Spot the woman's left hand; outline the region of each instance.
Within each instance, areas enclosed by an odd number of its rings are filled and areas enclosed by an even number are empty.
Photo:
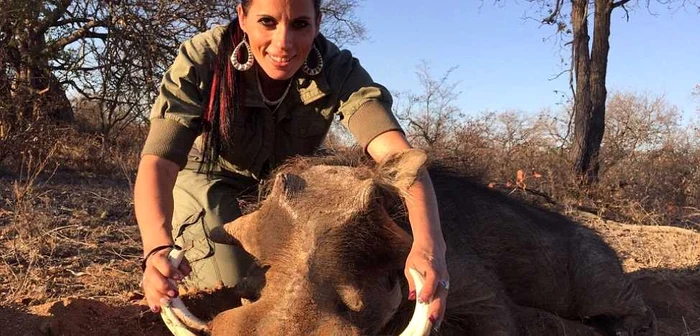
[[[407,259],[404,271],[408,281],[409,287],[409,299],[429,303],[429,318],[433,325],[433,329],[438,330],[445,313],[449,284],[449,276],[446,265],[445,256],[445,244],[426,242],[418,240],[414,240],[412,247]],[[412,267],[424,277],[425,283],[420,293],[416,293],[416,288],[413,279],[410,275],[409,271]]]

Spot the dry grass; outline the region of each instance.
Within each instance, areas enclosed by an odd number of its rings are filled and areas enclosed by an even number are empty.
[[[129,134],[108,144],[95,135],[82,134],[69,127],[41,125],[41,134],[18,146],[17,155],[6,158],[0,170],[7,172],[0,179],[0,304],[18,303],[36,304],[59,298],[67,293],[82,293],[90,297],[102,297],[119,296],[137,289],[136,260],[141,253],[138,231],[133,221],[131,188],[137,159],[139,137]],[[106,283],[103,278],[112,279]]]
[[[621,259],[625,272],[631,273],[642,270],[665,270],[670,272],[679,271],[700,270],[700,235],[697,231],[675,227],[663,226],[643,226],[626,224],[604,219],[586,212],[576,211],[569,214],[575,219],[598,232],[618,253]]]
[[[133,220],[130,192],[125,184],[109,180],[90,179],[69,181],[68,177],[58,175],[51,182],[36,191],[31,200],[25,198],[20,206],[15,203],[15,211],[4,210],[0,230],[0,268],[2,291],[0,303],[22,302],[41,303],[58,298],[67,293],[81,292],[89,297],[104,296],[118,296],[137,289],[137,260],[141,253],[138,231]],[[3,196],[11,192],[4,190]]]

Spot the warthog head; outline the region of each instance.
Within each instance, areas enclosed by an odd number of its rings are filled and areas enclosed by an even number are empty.
[[[404,298],[401,288],[405,259],[410,248],[411,237],[393,221],[388,210],[390,204],[401,204],[396,200],[414,181],[426,158],[422,151],[410,150],[393,155],[374,168],[352,168],[300,159],[278,170],[268,196],[258,210],[238,218],[213,234],[216,240],[239,244],[256,258],[259,264],[270,266],[264,276],[265,285],[257,301],[220,314],[213,322],[213,334],[357,335],[378,333],[390,320]]]

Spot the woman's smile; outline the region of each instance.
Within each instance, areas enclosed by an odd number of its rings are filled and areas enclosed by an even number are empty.
[[[267,54],[268,58],[273,65],[278,68],[285,68],[289,66],[292,63],[294,56],[276,56],[269,54]]]

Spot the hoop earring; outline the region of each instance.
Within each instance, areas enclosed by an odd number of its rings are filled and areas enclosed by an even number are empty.
[[[236,46],[230,58],[230,60],[234,68],[239,71],[247,71],[252,67],[254,60],[250,45],[246,38],[248,34],[244,33],[242,41]],[[246,63],[242,64],[238,61],[238,55],[240,51],[241,47],[245,47],[247,51],[247,59]]]
[[[311,69],[308,65],[308,61],[309,57],[304,61],[302,68],[302,70],[306,75],[311,76],[315,76],[319,74],[322,70],[324,65],[322,57],[322,55],[318,49],[314,45],[313,48],[314,52],[315,50],[317,60],[317,64],[315,68]]]

